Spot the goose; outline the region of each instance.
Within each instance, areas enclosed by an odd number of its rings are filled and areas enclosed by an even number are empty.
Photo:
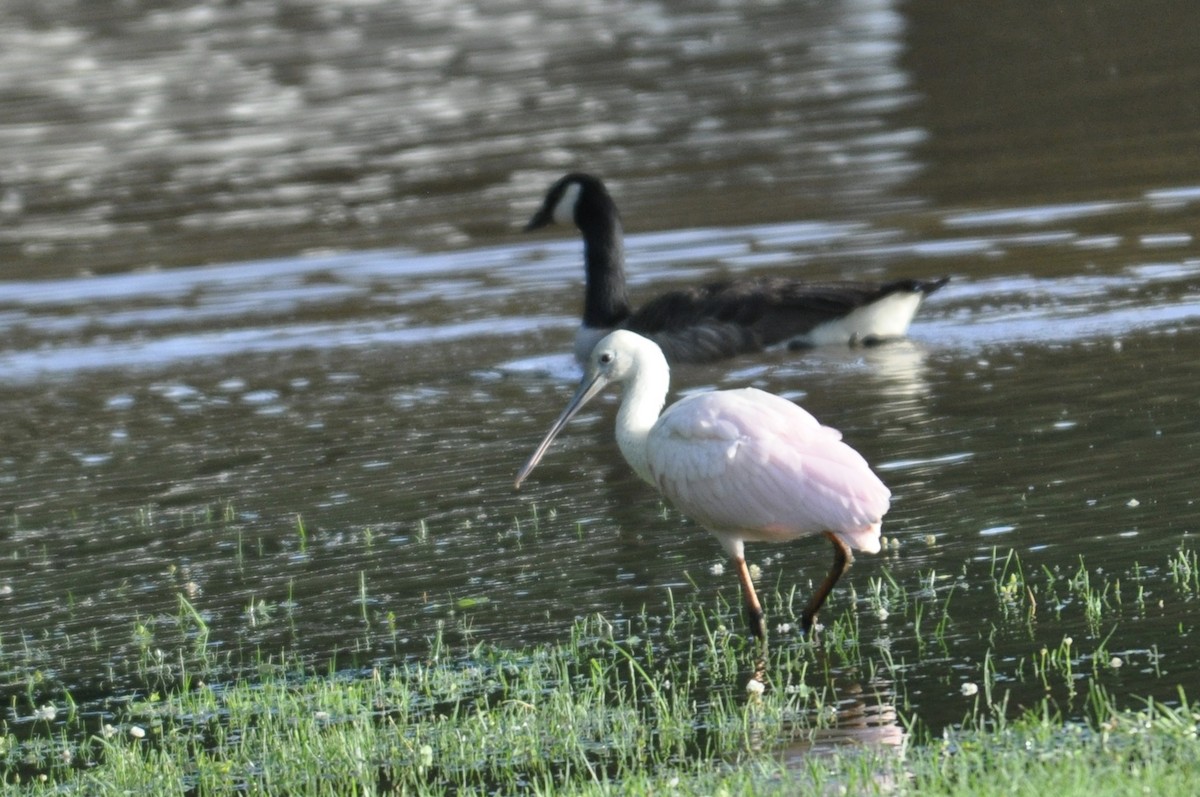
[[[869,344],[904,336],[923,298],[947,284],[948,276],[932,280],[902,279],[885,282],[851,281],[809,281],[773,276],[753,277],[717,282],[665,293],[633,311],[627,294],[621,220],[618,209],[602,180],[589,174],[574,171],[558,179],[549,189],[542,204],[524,228],[527,233],[553,224],[574,224],[583,236],[586,277],[584,313],[574,344],[575,359],[583,364],[599,340],[617,328],[632,330],[656,342],[670,364],[711,362],[784,344],[794,347],[834,344]]]

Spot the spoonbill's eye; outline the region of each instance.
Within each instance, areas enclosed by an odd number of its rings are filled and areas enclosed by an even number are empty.
[[[603,365],[610,364],[614,358],[614,353],[606,351],[602,353],[599,358],[599,363]]]

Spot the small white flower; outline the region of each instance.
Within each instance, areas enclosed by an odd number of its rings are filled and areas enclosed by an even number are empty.
[[[104,738],[112,738],[118,732],[116,727],[110,724],[105,723],[102,728],[102,734]]]
[[[1114,669],[1117,669],[1123,666],[1124,662],[1119,656],[1114,656],[1110,659],[1109,666]]]
[[[752,579],[756,581],[760,579],[762,572],[761,568],[756,564],[749,564],[749,571]]]
[[[753,695],[762,695],[765,691],[765,684],[756,678],[751,678],[746,685],[746,691]]]
[[[314,718],[318,721],[324,722],[329,720],[331,715],[328,711],[319,710],[314,713]]]
[[[970,697],[976,695],[978,692],[978,685],[972,682],[964,682],[961,686],[961,692],[963,696]]]
[[[38,720],[43,720],[48,722],[54,720],[57,714],[57,708],[52,704],[46,704],[35,710],[35,718]]]
[[[1131,498],[1127,503],[1127,507],[1131,508],[1135,508],[1141,505],[1139,500],[1135,498]]]
[[[777,632],[781,634],[789,634],[792,630],[792,625],[789,623],[782,623],[777,626]]]
[[[146,730],[140,726],[134,725],[129,728],[129,732],[131,736],[137,739],[143,739],[146,735]]]
[[[880,621],[886,621],[890,615],[889,611],[885,607],[880,607],[877,612],[877,616]]]
[[[1066,636],[1063,641],[1064,646],[1070,648],[1073,643],[1072,637]]]
[[[725,571],[725,567],[723,563],[717,562],[710,567],[710,573],[715,576],[723,575]]]

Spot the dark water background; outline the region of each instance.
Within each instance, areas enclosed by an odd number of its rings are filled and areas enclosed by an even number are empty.
[[[721,2],[676,4],[583,2],[29,2],[0,8],[0,686],[13,723],[65,690],[95,704],[131,689],[137,628],[167,628],[185,594],[209,622],[213,643],[239,657],[283,648],[320,663],[334,653],[359,663],[424,653],[439,624],[475,640],[513,646],[561,638],[577,615],[661,613],[673,593],[737,599],[735,579],[710,572],[721,552],[703,531],[660,512],[658,499],[627,470],[611,440],[612,399],[577,422],[521,495],[510,479],[573,389],[568,352],[580,300],[580,246],[571,232],[527,238],[517,233],[554,177],[576,168],[604,175],[625,214],[634,296],[705,278],[765,272],[827,278],[954,277],[922,310],[908,342],[875,349],[777,353],[675,373],[676,389],[755,385],[799,399],[873,461],[896,495],[884,531],[902,542],[899,552],[861,559],[834,603],[843,607],[886,570],[902,583],[958,583],[948,655],[910,668],[905,699],[933,726],[962,717],[960,690],[990,643],[1013,660],[1068,634],[1086,638],[1077,608],[1042,609],[1036,634],[1004,626],[985,576],[994,551],[1017,550],[1029,570],[1144,576],[1146,607],[1123,615],[1108,648],[1130,661],[1112,688],[1169,698],[1196,676],[1195,597],[1172,588],[1164,563],[1197,532],[1200,148],[1200,6],[1175,2]],[[770,586],[807,588],[828,564],[816,541],[757,551]],[[906,651],[915,631],[877,620],[861,634]],[[1002,628],[997,644],[976,623]]]

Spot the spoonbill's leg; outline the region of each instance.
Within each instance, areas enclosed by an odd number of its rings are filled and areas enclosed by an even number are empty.
[[[744,557],[734,557],[731,562],[738,574],[745,603],[747,619],[753,634],[761,641],[765,643],[764,611],[758,598]]]
[[[834,560],[833,565],[824,581],[813,595],[802,614],[801,620],[802,630],[806,633],[810,630],[820,609],[837,582],[853,561],[853,556],[848,546],[834,533],[826,531],[825,535],[834,545]]]

